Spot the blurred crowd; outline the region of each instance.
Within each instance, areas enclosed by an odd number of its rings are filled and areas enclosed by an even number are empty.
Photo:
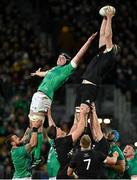
[[[110,83],[114,82],[118,88],[120,88],[123,93],[126,94],[127,99],[136,105],[137,99],[137,60],[136,62],[137,56],[137,50],[136,46],[137,46],[136,42],[137,38],[136,33],[137,26],[136,19],[137,13],[135,10],[137,6],[137,2],[132,3],[128,0],[125,4],[125,1],[117,2],[119,1],[110,1],[109,3],[115,6],[117,10],[116,15],[113,20],[114,24],[113,30],[114,42],[119,44],[121,48],[121,54],[118,60],[113,76],[110,75],[110,79],[105,80],[105,82]],[[75,45],[75,42],[77,42],[78,47],[86,38],[90,36],[92,32],[99,31],[100,21],[101,20],[99,15],[97,12],[101,6],[108,3],[107,1],[100,2],[87,0],[83,1],[79,1],[75,2],[71,1],[66,2],[65,0],[58,1],[56,0],[49,0],[51,9],[51,16],[54,20],[55,25],[58,24],[59,26],[58,30],[60,32],[58,40],[58,44],[59,48],[68,52],[73,53]],[[95,50],[91,49],[90,55],[93,55]],[[96,45],[94,47],[98,48]],[[89,55],[89,60],[91,59]]]
[[[51,40],[52,47],[51,49],[42,35],[43,29],[46,33],[45,27],[49,25],[47,24],[43,27],[41,23],[41,31],[36,33],[35,28],[32,23],[27,17],[22,16],[14,1],[2,0],[0,4],[0,163],[1,161],[0,170],[0,177],[10,178],[11,176],[12,168],[10,160],[10,155],[4,143],[5,137],[14,131],[16,133],[22,135],[28,125],[28,116],[27,118],[30,100],[34,91],[35,91],[40,79],[38,78],[30,78],[30,72],[34,71],[41,67],[44,69],[49,69],[56,63],[57,54],[63,51],[68,53],[72,56],[76,53],[79,48],[92,33],[99,30],[100,22],[100,18],[98,14],[98,10],[103,4],[96,1],[87,0],[83,1],[47,0],[44,4],[43,11],[47,9],[46,17],[39,17],[46,18],[52,25],[46,28],[54,34]],[[118,43],[121,47],[121,54],[118,59],[114,73],[108,76],[108,78],[104,80],[104,83],[115,83],[118,88],[126,95],[127,99],[137,106],[137,40],[136,32],[137,26],[136,18],[137,14],[136,7],[137,9],[137,2],[126,1],[122,0],[120,6],[118,1],[114,1],[117,11],[116,17],[114,17],[114,42]],[[69,83],[79,83],[80,79],[79,78],[87,65],[92,56],[96,53],[97,45],[97,40],[85,57],[85,61],[69,81]],[[43,145],[43,153],[48,149],[48,144],[46,141]],[[40,8],[43,4],[38,4]],[[58,97],[60,97],[60,92],[58,92]],[[30,1],[32,4],[37,2]],[[39,13],[42,12],[39,8]]]

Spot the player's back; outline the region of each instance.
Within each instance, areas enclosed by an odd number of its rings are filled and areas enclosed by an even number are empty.
[[[101,153],[101,157],[99,152],[95,152],[94,150],[87,150],[85,151],[80,151],[76,153],[72,159],[71,164],[70,162],[70,167],[71,165],[73,166],[74,164],[76,174],[77,174],[80,179],[92,179],[97,177],[98,173],[98,169],[100,165],[100,164],[105,158]]]
[[[112,68],[114,64],[116,57],[113,52],[113,48],[112,50],[106,53],[101,52],[95,56],[93,58],[88,65],[88,66],[82,77],[84,79],[92,82],[98,85],[100,84],[102,80],[106,75]]]
[[[58,158],[60,164],[60,168],[58,174],[58,178],[61,179],[63,178],[64,179],[68,178],[67,173],[67,169],[69,161],[70,160],[69,153],[73,147],[73,144],[72,135],[68,135],[68,136],[57,138],[55,141],[55,147],[57,152]]]

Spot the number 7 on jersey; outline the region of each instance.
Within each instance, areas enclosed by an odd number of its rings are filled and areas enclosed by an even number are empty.
[[[89,170],[90,165],[91,161],[91,159],[84,159],[84,162],[87,162],[87,165],[86,170]]]

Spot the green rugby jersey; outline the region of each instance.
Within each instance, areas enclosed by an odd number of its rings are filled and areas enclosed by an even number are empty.
[[[48,176],[51,177],[56,177],[58,173],[59,167],[60,169],[60,164],[57,158],[57,153],[55,149],[54,148],[54,140],[50,140],[49,142],[51,147],[50,148],[48,156],[47,164]]]
[[[120,148],[116,145],[114,144],[115,145],[111,145],[109,151],[109,156],[112,156],[114,152],[118,152],[119,155],[117,160],[125,160],[123,153]],[[116,171],[110,168],[108,168],[108,178],[111,179],[117,179],[119,177],[119,173]]]
[[[76,69],[72,66],[71,61],[69,64],[62,66],[57,66],[48,71],[40,85],[39,84],[38,91],[42,91],[45,94],[52,100],[53,100],[54,93],[58,88],[62,86],[62,85],[70,76],[74,71]]]
[[[137,160],[137,148],[135,151],[135,157]]]
[[[31,175],[31,174],[28,170],[29,167],[31,163],[31,154],[28,153],[25,147],[25,146],[26,145],[15,148],[12,148],[11,151],[11,155],[12,161],[14,165],[15,170],[13,178],[19,178],[30,177]]]
[[[133,159],[127,160],[127,161],[126,165],[128,174],[130,177],[134,175],[137,175],[137,159],[136,155]]]

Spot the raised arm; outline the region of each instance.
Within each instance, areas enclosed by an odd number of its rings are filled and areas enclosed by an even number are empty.
[[[31,76],[35,76],[44,77],[48,71],[41,71],[41,68],[39,68],[39,69],[34,72],[35,73],[31,73]]]
[[[90,126],[92,134],[93,137],[96,142],[98,142],[102,139],[103,135],[100,124],[98,120],[98,118],[96,112],[95,104],[93,102],[92,104],[92,111],[90,121]]]
[[[70,134],[71,132],[72,134],[73,130],[74,132],[77,127],[79,120],[79,111],[78,113],[76,112],[75,112],[73,125],[70,130]]]
[[[89,106],[85,104],[81,104],[80,109],[80,114],[79,121],[77,125],[77,128],[71,133],[72,135],[73,142],[75,142],[82,134],[84,132],[86,120],[89,112]]]
[[[25,144],[29,142],[30,141],[31,133],[31,129],[28,127],[25,132],[21,140],[21,142]]]
[[[53,125],[53,126],[57,126],[56,125],[52,117],[51,112],[51,107],[50,109],[49,107],[48,112],[47,114],[49,127]]]
[[[112,10],[110,9],[112,8],[108,8],[107,12],[106,10],[107,21],[105,31],[106,46],[106,48],[110,49],[110,47],[111,49],[113,45],[112,40],[112,18],[114,15]]]
[[[107,20],[105,16],[102,21],[101,28],[100,26],[100,31],[99,44],[99,48],[103,46],[104,45],[106,45],[105,32],[105,31]]]
[[[41,126],[42,122],[43,121],[39,120],[37,121],[33,121],[32,124],[32,131],[30,140],[28,144],[27,143],[25,147],[26,149],[29,154],[32,150],[37,144],[37,136],[38,128]]]
[[[88,39],[86,42],[81,48],[72,60],[78,65],[79,65],[80,61],[81,63],[82,58],[86,52],[93,40],[96,36],[97,35],[97,31],[96,33],[92,34],[93,35],[89,38]]]
[[[103,45],[107,45],[106,46],[107,49],[111,49],[113,47],[112,38],[112,17],[114,16],[115,12],[115,8],[112,8],[109,6],[104,9],[105,11],[106,16],[104,17],[103,18],[102,23],[100,29],[100,33],[99,44],[99,48],[103,46]]]

